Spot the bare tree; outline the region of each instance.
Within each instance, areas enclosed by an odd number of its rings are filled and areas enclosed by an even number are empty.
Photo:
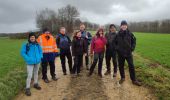
[[[36,21],[37,27],[41,29],[42,31],[43,28],[47,28],[52,32],[56,32],[57,26],[57,17],[56,12],[47,8],[43,10],[38,13],[37,12]]]
[[[37,13],[36,19],[37,27],[41,29],[42,30],[44,28],[48,28],[53,34],[58,32],[60,26],[61,27],[66,27],[67,30],[71,37],[71,33],[75,30],[74,29],[76,30],[79,29],[80,22],[81,24],[82,22],[79,17],[79,12],[76,7],[69,5],[65,6],[67,7],[63,7],[59,9],[58,8],[58,12],[56,12],[52,10],[47,8]],[[91,30],[95,30],[97,29],[99,25],[94,23],[91,23],[87,21],[82,23],[85,23],[87,29]]]
[[[60,26],[65,26],[66,27],[68,32],[71,33],[73,32],[73,27],[75,20],[79,18],[79,13],[76,7],[70,5],[66,5],[68,6],[58,9],[58,17],[56,17],[60,20],[59,21]]]

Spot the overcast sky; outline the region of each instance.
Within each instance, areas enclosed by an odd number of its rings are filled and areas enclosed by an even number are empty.
[[[133,21],[150,21],[164,19],[170,19],[170,0],[0,0],[0,33],[7,32],[21,32],[28,31],[36,29],[36,25],[35,21],[36,11],[38,11],[47,8],[57,11],[57,9],[67,5],[68,4],[72,5],[78,8],[82,20],[87,20],[91,22],[97,23],[102,25],[108,23],[120,24],[121,19],[122,20],[127,20],[128,22]]]

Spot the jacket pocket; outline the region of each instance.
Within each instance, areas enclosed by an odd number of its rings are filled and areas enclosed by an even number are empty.
[[[34,58],[30,57],[26,60],[28,63],[34,63],[35,62]]]

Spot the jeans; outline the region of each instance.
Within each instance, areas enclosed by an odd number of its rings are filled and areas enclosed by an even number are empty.
[[[27,77],[26,84],[26,88],[30,88],[31,79],[33,74],[34,74],[34,84],[38,84],[38,74],[39,68],[39,64],[36,64],[32,65],[27,65]]]

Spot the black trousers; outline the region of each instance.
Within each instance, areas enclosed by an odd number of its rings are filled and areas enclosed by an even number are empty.
[[[107,69],[108,72],[111,72],[111,66],[110,61],[112,57],[112,60],[114,68],[114,73],[117,73],[117,62],[116,51],[112,52],[111,52],[107,50],[106,51],[106,57],[105,55]]]
[[[76,55],[74,58],[74,60],[73,71],[72,70],[73,74],[78,73],[76,74],[80,73],[80,68],[82,64],[82,61],[83,55]]]
[[[97,63],[98,62],[98,74],[102,74],[102,65],[103,63],[104,53],[94,53],[94,58],[93,63],[90,68],[90,73],[93,73],[95,67]],[[99,60],[99,63],[98,61]]]
[[[88,45],[87,50],[86,54],[87,54],[85,57],[85,63],[87,67],[89,64],[89,47]],[[82,64],[83,64],[83,57],[82,59]],[[83,66],[83,65],[82,65],[82,66]]]
[[[67,57],[69,68],[70,74],[72,71],[72,59],[71,52],[66,52],[68,53],[61,53],[60,56],[61,63],[62,67],[63,73],[66,73],[67,72],[66,67],[66,63],[65,65],[66,62],[65,61]]]
[[[133,62],[133,56],[132,55],[127,57],[121,56],[123,55],[118,54],[118,59],[119,67],[121,78],[125,78],[125,74],[124,67],[125,59],[127,61],[129,69],[130,77],[132,81],[135,81],[136,80],[135,71],[134,65]]]
[[[87,51],[87,55],[85,57],[86,66],[88,66],[89,62],[89,53]]]
[[[54,61],[51,61],[47,62],[43,62],[41,63],[42,67],[42,79],[47,79],[47,67],[49,63],[50,66],[50,73],[52,77],[55,77],[56,76],[55,71],[55,62]]]

